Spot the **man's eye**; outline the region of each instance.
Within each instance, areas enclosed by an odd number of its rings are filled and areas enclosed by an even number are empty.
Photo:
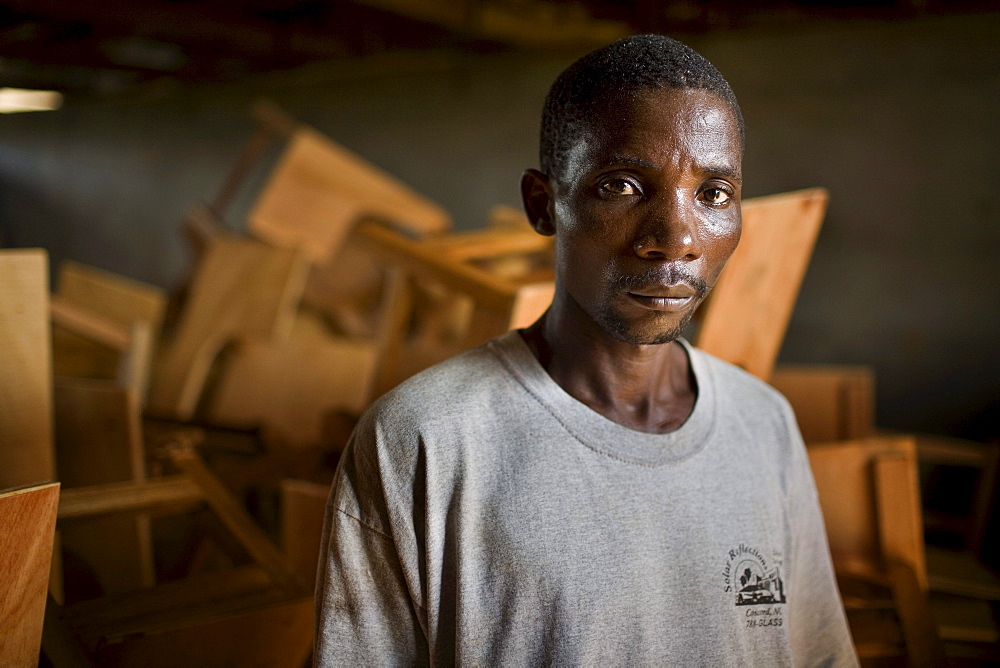
[[[730,195],[724,190],[720,188],[708,188],[703,193],[704,200],[709,204],[720,205],[727,203],[730,199]]]
[[[600,187],[602,194],[616,196],[629,196],[639,194],[638,188],[631,182],[625,179],[613,179],[602,184]]]

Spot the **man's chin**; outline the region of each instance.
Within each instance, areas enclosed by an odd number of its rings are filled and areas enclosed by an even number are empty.
[[[601,323],[606,331],[616,339],[631,345],[660,345],[673,342],[681,336],[691,318],[686,316],[680,324],[666,325],[654,322],[646,322],[642,323],[630,322],[618,317],[606,316],[601,319]]]

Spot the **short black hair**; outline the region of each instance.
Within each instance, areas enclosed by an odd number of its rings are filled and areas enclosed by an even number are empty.
[[[729,104],[738,122],[741,144],[745,142],[743,117],[732,89],[720,72],[704,57],[686,45],[663,35],[647,34],[625,38],[583,56],[560,74],[547,95],[542,117],[540,144],[540,170],[551,177],[559,178],[563,173],[568,153],[583,132],[587,124],[600,109],[599,105],[615,96],[623,97],[642,89],[702,89],[717,95]]]

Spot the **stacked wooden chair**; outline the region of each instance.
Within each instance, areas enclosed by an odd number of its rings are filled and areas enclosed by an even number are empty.
[[[835,568],[859,656],[865,662],[891,659],[904,660],[911,666],[942,666],[944,654],[929,602],[914,439],[906,437],[882,437],[810,445],[808,451],[821,502]]]
[[[174,420],[200,419],[210,424],[238,428],[261,427],[266,440],[281,447],[302,447],[322,442],[324,415],[337,410],[357,414],[366,406],[375,369],[374,320],[382,290],[381,270],[368,254],[358,249],[355,231],[361,221],[376,221],[418,237],[442,232],[451,224],[445,211],[308,126],[299,123],[268,104],[255,107],[257,129],[215,200],[189,217],[187,228],[199,255],[181,316],[160,360],[150,395],[150,413]],[[236,200],[253,200],[241,224],[246,234],[227,233]],[[269,165],[266,158],[274,147],[281,149],[278,161]],[[266,172],[264,187],[254,190],[255,174]]]

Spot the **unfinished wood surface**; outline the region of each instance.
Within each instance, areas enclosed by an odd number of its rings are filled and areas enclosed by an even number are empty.
[[[158,416],[187,420],[194,415],[212,364],[222,348],[233,340],[287,341],[306,279],[308,264],[302,255],[293,250],[275,248],[253,240],[230,237],[215,238],[199,264],[176,332],[156,366],[149,398],[149,411]]]
[[[205,419],[212,424],[242,428],[261,427],[266,442],[292,447],[316,446],[321,443],[324,417],[328,412],[340,410],[358,414],[366,407],[371,388],[375,362],[375,344],[371,341],[333,336],[318,317],[301,312],[297,317],[289,340],[282,344],[246,342],[235,347],[227,355],[212,393],[206,399]]]
[[[114,378],[121,371],[122,361],[114,352],[135,349],[131,329],[137,323],[142,323],[144,336],[149,336],[149,341],[143,344],[149,351],[148,357],[133,360],[132,379],[141,402],[145,400],[149,369],[162,327],[167,301],[167,294],[160,288],[73,261],[60,263],[57,291],[52,301],[53,320],[58,327],[54,328],[55,374],[61,375],[106,378]]]
[[[884,437],[816,444],[807,449],[818,491],[835,569],[839,576],[857,577],[889,585],[908,662],[912,665],[935,665],[942,653],[929,608],[914,439],[905,437]],[[877,650],[871,642],[872,628],[867,628],[865,646],[858,642],[861,657],[881,655],[893,646],[892,638],[885,635],[885,645]],[[858,614],[871,621],[873,607],[861,605],[848,607],[849,617],[853,616],[852,629],[870,624],[858,624]],[[879,612],[880,623],[887,621]]]
[[[197,485],[187,476],[174,475],[156,478],[141,482],[126,482],[67,489],[60,496],[58,520],[65,520],[119,513],[158,512],[180,507],[188,507],[205,499]]]
[[[266,570],[276,583],[291,595],[300,594],[308,589],[291,570],[285,557],[255,523],[227,489],[205,465],[191,447],[179,445],[169,448],[168,453],[172,461],[195,482],[203,494],[207,503],[226,527],[260,566]]]
[[[281,484],[281,545],[293,569],[304,583],[315,582],[320,551],[327,498],[330,490],[329,486],[301,480],[285,479]]]
[[[739,246],[728,262],[705,308],[697,336],[697,346],[768,381],[778,355],[825,212],[828,199],[827,190],[816,188],[742,201],[743,231]]]
[[[47,255],[43,250],[0,250],[0,348],[3,358],[0,368],[0,462],[0,489],[55,479],[55,468],[52,436],[51,359]]]
[[[863,438],[871,436],[874,430],[875,381],[873,369],[865,366],[835,365],[782,365],[775,367],[769,382],[789,400],[795,413],[799,428],[806,443]]]
[[[450,227],[449,216],[445,211],[386,173],[310,128],[302,126],[294,132],[282,157],[274,169],[248,218],[249,229],[258,236],[280,246],[303,248],[311,260],[321,262],[335,256],[353,225],[362,217],[384,220],[421,233],[439,232]]]
[[[0,665],[27,668],[38,665],[53,545],[56,514],[58,505],[59,483],[50,483],[13,490],[0,491]]]
[[[516,327],[526,326],[539,317],[549,305],[554,291],[554,279],[550,271],[546,281],[532,275],[527,283],[516,276],[496,274],[472,261],[513,256],[526,249],[535,253],[540,247],[535,240],[524,246],[525,233],[517,230],[505,233],[489,231],[481,235],[459,234],[417,242],[382,226],[366,224],[358,228],[359,236],[366,241],[374,254],[392,267],[395,273],[390,278],[386,303],[390,305],[396,302],[412,311],[386,312],[380,326],[374,396],[378,396],[416,371]],[[415,304],[413,284],[418,276],[421,281],[435,283],[445,291],[472,300],[471,318],[456,342],[434,341],[418,338],[410,342],[408,328],[416,318],[412,312]],[[505,242],[505,235],[517,241],[513,244]],[[426,329],[431,332],[441,328]]]

